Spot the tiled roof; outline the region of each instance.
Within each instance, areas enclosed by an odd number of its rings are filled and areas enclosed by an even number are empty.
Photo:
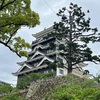
[[[49,67],[45,64],[46,65],[42,65],[38,67],[34,68],[24,71],[20,72],[12,73],[13,75],[17,76],[17,75],[26,73],[37,70],[44,68],[45,68]]]

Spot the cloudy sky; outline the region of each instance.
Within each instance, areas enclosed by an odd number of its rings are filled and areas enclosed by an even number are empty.
[[[90,10],[90,14],[86,15],[90,17],[91,17],[91,27],[98,27],[99,31],[100,31],[100,1],[98,0],[30,0],[32,1],[31,4],[32,10],[33,10],[39,14],[40,18],[40,20],[41,24],[32,29],[30,29],[26,27],[22,27],[22,29],[18,31],[18,34],[22,37],[28,42],[30,43],[36,38],[32,37],[32,33],[33,34],[43,30],[45,28],[47,28],[53,25],[54,22],[59,20],[59,18],[56,14],[59,10],[60,8],[65,7],[69,7],[70,2],[76,3],[83,8],[83,11]],[[16,54],[12,53],[9,49],[0,44],[0,80],[8,82],[12,84],[16,84],[16,77],[11,74],[12,73],[17,71],[20,67],[15,63],[26,60],[25,58],[19,58]],[[100,69],[100,65],[96,65],[92,63],[90,63],[87,69],[91,70],[90,71],[90,73],[97,74]],[[90,45],[94,52],[94,53],[99,54],[100,54],[100,43],[94,45]]]

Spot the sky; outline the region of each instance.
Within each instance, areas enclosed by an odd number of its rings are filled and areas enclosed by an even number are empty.
[[[77,4],[82,7],[82,9],[85,13],[89,8],[90,12],[90,13],[86,15],[89,17],[91,17],[91,27],[97,27],[100,33],[100,30],[100,0],[31,0],[31,6],[32,10],[33,10],[39,14],[40,18],[40,25],[39,25],[34,28],[28,29],[30,28],[24,27],[22,27],[18,32],[18,34],[28,42],[31,44],[35,39],[32,35],[33,34],[38,33],[40,31],[44,30],[44,28],[47,28],[53,25],[53,23],[59,21],[59,17],[55,14],[63,7],[67,7],[68,9],[70,2]],[[15,85],[17,81],[17,78],[11,74],[15,72],[21,67],[17,65],[17,62],[25,61],[27,59],[23,57],[21,58],[19,58],[16,54],[11,52],[8,48],[0,44],[0,81],[4,81],[12,84]],[[88,69],[92,74],[96,75],[96,73],[100,73],[100,65],[96,65],[92,63],[89,63],[88,67],[84,69]],[[91,45],[90,46],[95,54],[100,54],[100,43],[95,44]]]

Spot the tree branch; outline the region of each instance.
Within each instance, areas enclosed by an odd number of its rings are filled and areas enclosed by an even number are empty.
[[[15,2],[17,0],[14,0],[10,2],[8,2],[8,3],[4,5],[4,1],[6,0],[3,0],[1,5],[0,10],[4,9],[5,7]]]
[[[9,25],[17,25],[15,26],[20,25],[26,25],[23,23],[18,23],[20,24],[12,23],[8,23],[4,25],[1,25],[0,28],[5,27]]]
[[[83,61],[88,61],[92,62],[96,64],[99,64],[97,62],[92,60],[93,61],[91,61],[87,59],[83,59],[85,60],[81,60],[72,64],[72,66],[76,65],[77,64],[85,62]]]
[[[3,0],[1,4],[0,9],[1,9],[5,1],[6,0]]]
[[[91,34],[85,35],[81,35],[81,36],[86,37],[95,35],[95,33]]]
[[[10,50],[14,52],[20,57],[22,57],[9,46],[5,43],[1,41],[0,42],[0,43],[4,45],[10,49]]]
[[[11,35],[7,42],[4,44],[8,44],[9,42],[13,36],[18,30],[17,28]]]
[[[1,41],[0,42],[2,44],[9,48],[10,50],[14,52],[20,57],[21,57],[18,53],[13,50],[8,44],[11,39],[15,33],[16,33],[18,29],[16,29],[10,37],[6,43],[5,43]]]

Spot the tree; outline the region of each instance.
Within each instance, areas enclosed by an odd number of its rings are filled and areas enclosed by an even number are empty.
[[[88,44],[91,43],[95,43],[100,41],[100,35],[98,32],[97,34],[98,30],[97,28],[91,28],[90,23],[91,18],[86,18],[85,14],[82,10],[82,7],[80,7],[76,4],[71,3],[69,7],[69,11],[66,7],[63,7],[57,14],[60,18],[61,16],[61,21],[57,23],[58,22],[54,22],[53,29],[54,27],[54,32],[49,34],[49,36],[54,37],[61,41],[62,41],[59,45],[55,45],[58,46],[58,50],[60,50],[60,55],[62,55],[65,59],[68,65],[68,73],[71,73],[74,65],[75,65],[82,62],[87,61],[93,62],[97,64],[98,63],[100,62],[100,56],[98,55],[93,55],[91,48],[89,48]],[[89,10],[86,12],[89,13]]]
[[[18,31],[22,26],[26,26],[32,28],[36,26],[38,23],[39,25],[39,15],[33,11],[32,11],[30,7],[30,2],[31,4],[30,0],[1,0],[0,3],[0,43],[9,48],[11,51],[16,53],[19,57],[23,56],[27,56],[27,52],[23,50],[27,49],[25,48],[30,48],[30,47],[29,43],[25,42],[25,40],[18,36],[16,36]]]

